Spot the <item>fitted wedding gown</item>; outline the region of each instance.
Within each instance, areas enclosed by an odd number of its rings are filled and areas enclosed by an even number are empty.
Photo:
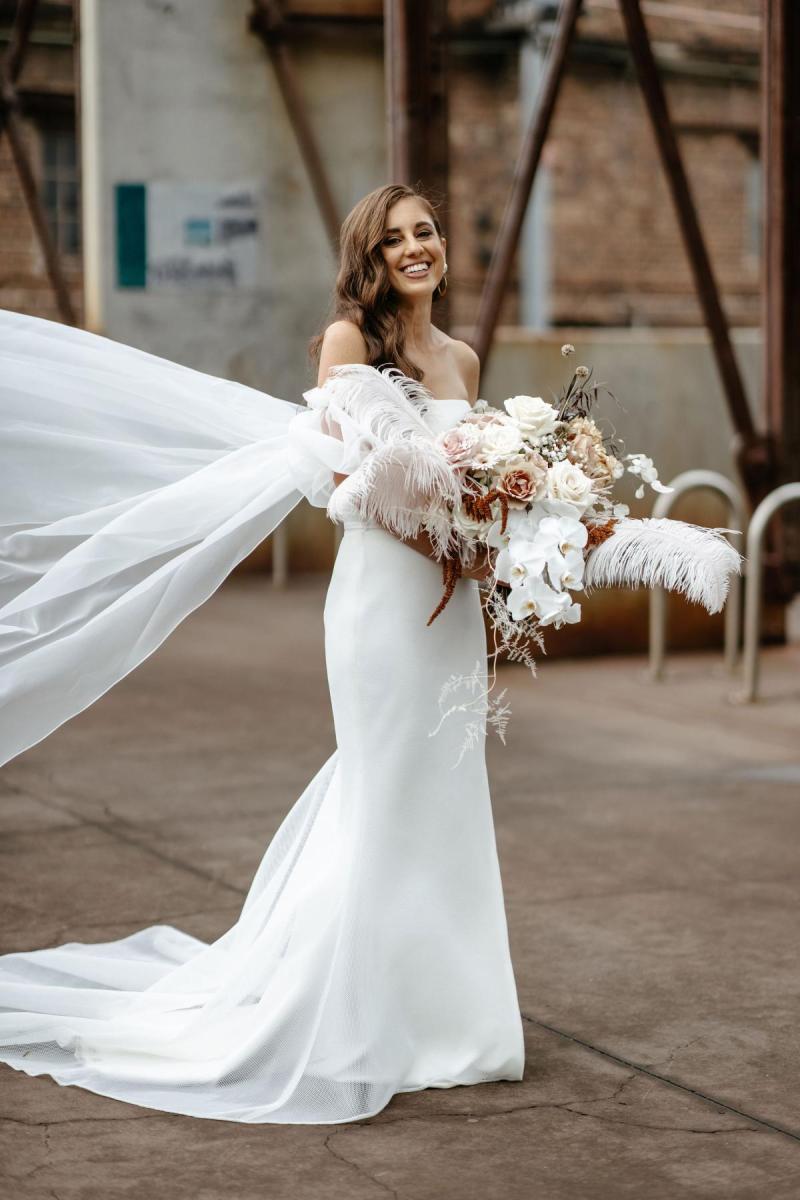
[[[373,1116],[398,1092],[523,1076],[522,1030],[509,949],[482,740],[459,759],[470,714],[453,712],[437,731],[441,685],[485,662],[485,636],[476,581],[460,580],[448,606],[429,628],[425,623],[441,594],[441,570],[355,507],[340,506],[344,531],[324,605],[326,663],[338,746],[285,818],[265,854],[235,926],[210,946],[167,925],[152,927],[111,943],[62,946],[0,958],[0,1062],[150,1108],[241,1122],[335,1123]],[[359,470],[377,450],[376,426],[353,419],[364,407],[330,403],[323,388],[308,393],[308,409],[174,366],[96,337],[0,313],[0,417],[14,475],[0,486],[0,703],[5,703],[0,762],[32,744],[101,694],[147,654],[305,494],[315,504],[332,498],[332,469]],[[431,435],[457,421],[469,407],[464,400],[432,400],[418,410]],[[370,367],[350,375],[377,395],[386,385]]]

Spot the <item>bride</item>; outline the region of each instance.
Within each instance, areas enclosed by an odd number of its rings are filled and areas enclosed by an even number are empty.
[[[439,694],[447,680],[484,668],[486,645],[478,588],[488,566],[466,571],[437,621],[425,624],[441,596],[440,542],[420,527],[425,501],[453,487],[432,440],[459,420],[478,396],[478,358],[432,324],[432,302],[446,290],[445,240],[431,205],[411,188],[388,185],[364,197],[343,223],[334,321],[314,343],[320,374],[303,407],[186,369],[92,335],[9,313],[0,315],[0,409],[4,446],[0,456],[0,762],[15,756],[89,704],[146,657],[305,496],[344,526],[325,605],[325,650],[337,748],[293,806],[266,851],[236,924],[211,946],[168,926],[151,927],[109,944],[73,944],[0,958],[0,1062],[148,1108],[240,1122],[336,1123],[374,1116],[397,1092],[522,1078],[524,1059],[521,1021],[510,957],[482,740],[460,755],[470,714],[456,712],[440,723]]]

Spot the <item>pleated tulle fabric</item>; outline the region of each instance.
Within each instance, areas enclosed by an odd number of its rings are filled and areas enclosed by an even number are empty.
[[[450,675],[471,673],[487,649],[476,583],[462,579],[448,607],[429,629],[425,624],[440,595],[440,569],[371,521],[348,517],[325,603],[326,659],[338,747],[294,804],[268,847],[236,924],[210,946],[171,927],[155,926],[110,943],[63,946],[0,957],[0,1062],[153,1109],[245,1122],[335,1123],[373,1115],[397,1092],[522,1077],[522,1030],[510,957],[482,742],[459,759],[468,714],[453,714],[434,737],[440,687]],[[151,652],[303,496],[327,504],[336,468],[358,469],[374,445],[362,430],[326,416],[324,399],[310,410],[167,363],[90,335],[7,314],[0,318],[2,609],[0,613],[0,689],[5,700],[1,758],[10,758],[91,702]],[[426,418],[432,433],[463,416],[464,401],[435,401]]]

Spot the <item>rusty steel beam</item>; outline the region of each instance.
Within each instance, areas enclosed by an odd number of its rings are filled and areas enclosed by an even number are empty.
[[[387,159],[389,178],[394,182],[423,187],[444,199],[447,191],[448,154],[447,123],[447,5],[445,0],[384,0],[384,56],[386,85]]]
[[[34,230],[44,259],[47,275],[55,296],[60,316],[63,322],[72,325],[77,325],[77,318],[57,250],[51,234],[40,198],[36,181],[25,146],[22,124],[16,110],[7,108],[5,115],[5,129],[19,181]]]
[[[557,28],[549,51],[539,96],[518,157],[509,197],[494,248],[480,303],[473,344],[485,370],[503,300],[510,281],[513,264],[530,196],[564,72],[566,60],[583,0],[566,0],[560,10]]]
[[[3,66],[4,80],[9,82],[13,85],[17,80],[22,67],[27,50],[38,6],[38,0],[18,0],[18,5]]]
[[[412,149],[409,125],[410,81],[409,46],[410,5],[403,0],[384,0],[384,65],[386,93],[387,166],[389,179],[396,183],[409,185],[412,177],[411,157]]]
[[[18,98],[14,86],[21,70],[27,50],[38,6],[38,0],[19,0],[14,23],[10,34],[8,47],[0,70],[0,137],[5,127],[8,113],[18,107]]]
[[[728,325],[677,139],[671,120],[665,95],[642,14],[639,0],[619,0],[630,49],[674,205],[693,276],[697,295],[709,333],[729,412],[739,443],[739,465],[747,491],[753,501],[757,500],[771,484],[772,456],[767,439],[757,431],[731,340]]]
[[[250,19],[250,29],[261,37],[270,58],[287,112],[311,185],[328,238],[335,254],[337,248],[341,221],[328,176],[297,80],[295,70],[285,42],[285,20],[279,4],[274,0],[254,0],[254,9]]]
[[[384,0],[384,47],[387,165],[389,181],[423,189],[437,207],[446,234],[449,180],[447,62],[447,0]],[[450,323],[447,297],[436,301],[436,323],[446,329]]]
[[[46,219],[33,169],[30,162],[19,112],[19,100],[15,85],[23,66],[39,0],[19,0],[8,48],[0,70],[0,137],[6,133],[19,182],[35,234],[44,259],[47,275],[55,296],[60,316],[65,323],[76,325],[77,319],[57,250]]]

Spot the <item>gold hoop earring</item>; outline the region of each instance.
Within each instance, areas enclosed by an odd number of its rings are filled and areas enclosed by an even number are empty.
[[[446,266],[437,289],[439,297],[443,297],[447,291],[447,271]]]

